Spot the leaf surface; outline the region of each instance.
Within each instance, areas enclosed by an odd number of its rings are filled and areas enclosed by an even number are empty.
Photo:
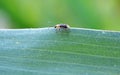
[[[120,32],[107,31],[78,28],[72,28],[69,30],[60,31],[53,28],[40,28],[36,29],[4,29],[0,30],[0,75],[120,75]]]

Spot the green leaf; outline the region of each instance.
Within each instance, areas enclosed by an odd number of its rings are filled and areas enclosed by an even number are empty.
[[[0,32],[0,75],[120,75],[120,32],[109,31],[97,30],[78,28],[71,28],[68,30],[59,30],[52,28],[39,28],[37,29],[1,29]]]

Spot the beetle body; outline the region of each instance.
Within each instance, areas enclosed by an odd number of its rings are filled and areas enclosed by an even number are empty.
[[[55,28],[59,30],[62,29],[69,29],[70,26],[67,24],[59,24],[55,25]]]

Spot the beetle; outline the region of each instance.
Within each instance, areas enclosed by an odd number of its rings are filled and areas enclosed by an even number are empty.
[[[55,25],[55,28],[59,30],[62,29],[69,29],[70,26],[67,24],[59,24]]]

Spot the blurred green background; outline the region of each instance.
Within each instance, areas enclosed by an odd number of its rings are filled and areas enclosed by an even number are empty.
[[[71,27],[75,27],[92,28],[97,29],[116,30],[120,30],[120,0],[0,0],[0,28],[31,28],[46,27],[50,27],[55,25],[61,23],[69,24]]]

